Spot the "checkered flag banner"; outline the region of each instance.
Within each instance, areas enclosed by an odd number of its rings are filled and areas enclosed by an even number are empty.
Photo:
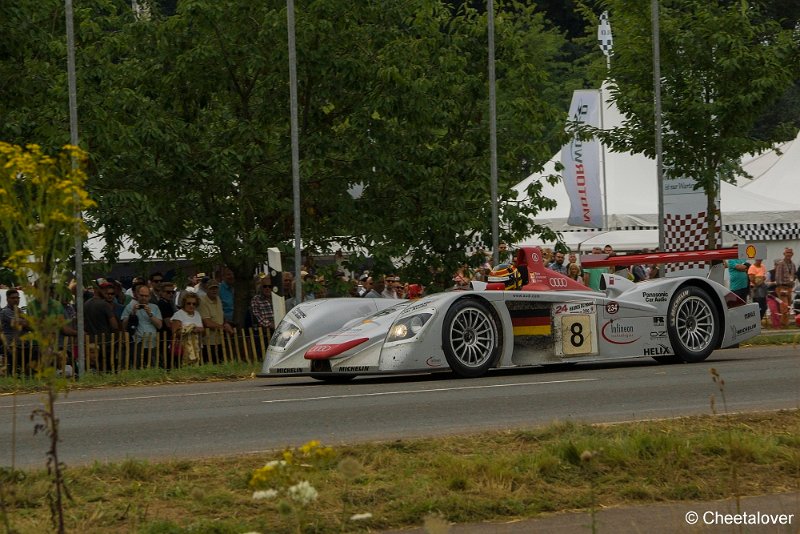
[[[598,39],[599,45],[604,55],[610,57],[613,53],[613,40],[612,33],[607,11],[604,11],[600,17],[600,23],[598,29]]]
[[[706,211],[697,213],[679,214],[665,214],[665,252],[704,250],[708,248],[708,241],[706,217]],[[704,268],[706,264],[702,262],[668,263],[666,268],[668,272],[672,272],[696,268]],[[716,221],[716,240],[719,249],[722,242],[722,235],[719,210],[715,215]]]

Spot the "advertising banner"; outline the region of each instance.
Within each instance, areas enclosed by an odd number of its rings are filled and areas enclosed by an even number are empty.
[[[595,228],[603,228],[603,206],[600,183],[601,178],[600,157],[600,144],[596,139],[581,141],[576,134],[570,142],[562,147],[561,157],[564,168],[562,176],[571,204],[568,225]],[[575,90],[569,112],[570,120],[581,125],[600,126],[600,111],[601,99],[599,90]]]

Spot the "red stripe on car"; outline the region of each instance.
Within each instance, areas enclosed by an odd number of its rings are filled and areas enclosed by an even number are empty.
[[[368,338],[358,338],[343,343],[335,344],[318,344],[313,346],[307,350],[304,356],[305,359],[314,360],[319,360],[328,359],[343,353],[352,348],[364,342],[368,341]]]

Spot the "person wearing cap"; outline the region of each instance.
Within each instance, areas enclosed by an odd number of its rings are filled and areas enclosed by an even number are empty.
[[[173,303],[176,309],[180,308],[184,293],[196,293],[196,285],[199,283],[198,274],[197,274],[187,276],[187,281],[186,285],[184,289],[180,291],[176,291],[175,297]]]
[[[766,267],[763,263],[761,258],[756,258],[753,264],[749,268],[747,272],[749,280],[752,301],[758,303],[760,312],[760,316],[762,320],[765,316],[767,308],[766,298],[767,296],[767,271]]]
[[[206,295],[205,286],[210,279],[205,272],[200,272],[196,274],[197,283],[194,287],[194,292],[202,298]]]
[[[788,325],[789,319],[789,315],[788,310],[791,309],[792,301],[792,294],[794,287],[797,274],[797,267],[793,261],[793,249],[789,247],[785,247],[783,254],[783,260],[776,263],[775,272],[776,295],[785,304],[781,307],[787,311],[781,314],[781,323],[784,328]]]
[[[219,282],[212,278],[205,283],[205,296],[201,296],[199,310],[203,323],[205,334],[203,350],[203,363],[216,363],[223,360],[222,348],[223,344],[223,334],[233,334],[233,327],[225,321],[222,301],[219,297]]]
[[[21,356],[25,353],[24,346],[27,343],[19,338],[23,335],[31,330],[30,329],[27,318],[20,307],[21,296],[17,289],[12,288],[7,290],[6,295],[7,305],[0,312],[0,319],[4,340],[6,363],[6,371],[7,375],[11,375],[14,371],[12,369],[13,361],[21,361]],[[15,359],[13,350],[17,353]]]
[[[366,271],[359,278],[358,288],[358,293],[359,297],[363,297],[367,295],[372,289],[372,279]]]
[[[123,287],[120,281],[112,278],[108,278],[107,281],[113,285],[115,295],[112,304],[115,314],[115,315],[121,325],[121,315],[124,309],[132,299],[126,295]]]
[[[144,278],[141,276],[134,276],[131,282],[131,287],[126,290],[125,294],[133,300],[135,297],[135,290],[136,286],[146,283]]]
[[[94,296],[84,303],[84,330],[89,339],[89,345],[95,350],[98,359],[96,363],[100,370],[113,371],[112,341],[110,336],[120,331],[120,321],[115,313],[114,306],[116,291],[114,284],[105,280],[95,289]]]
[[[256,293],[252,298],[250,304],[250,311],[257,327],[267,328],[271,331],[275,328],[274,319],[274,313],[272,305],[272,288],[270,278],[266,276],[262,276],[256,279]]]
[[[368,278],[368,275],[365,273],[359,276],[356,288],[356,295],[359,297],[363,297],[368,290],[364,288],[364,284]]]

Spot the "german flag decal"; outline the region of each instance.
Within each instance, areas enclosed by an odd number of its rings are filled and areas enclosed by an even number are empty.
[[[550,312],[549,308],[534,309],[533,307],[526,309],[509,309],[513,330],[514,336],[547,336],[551,335],[551,325]]]

